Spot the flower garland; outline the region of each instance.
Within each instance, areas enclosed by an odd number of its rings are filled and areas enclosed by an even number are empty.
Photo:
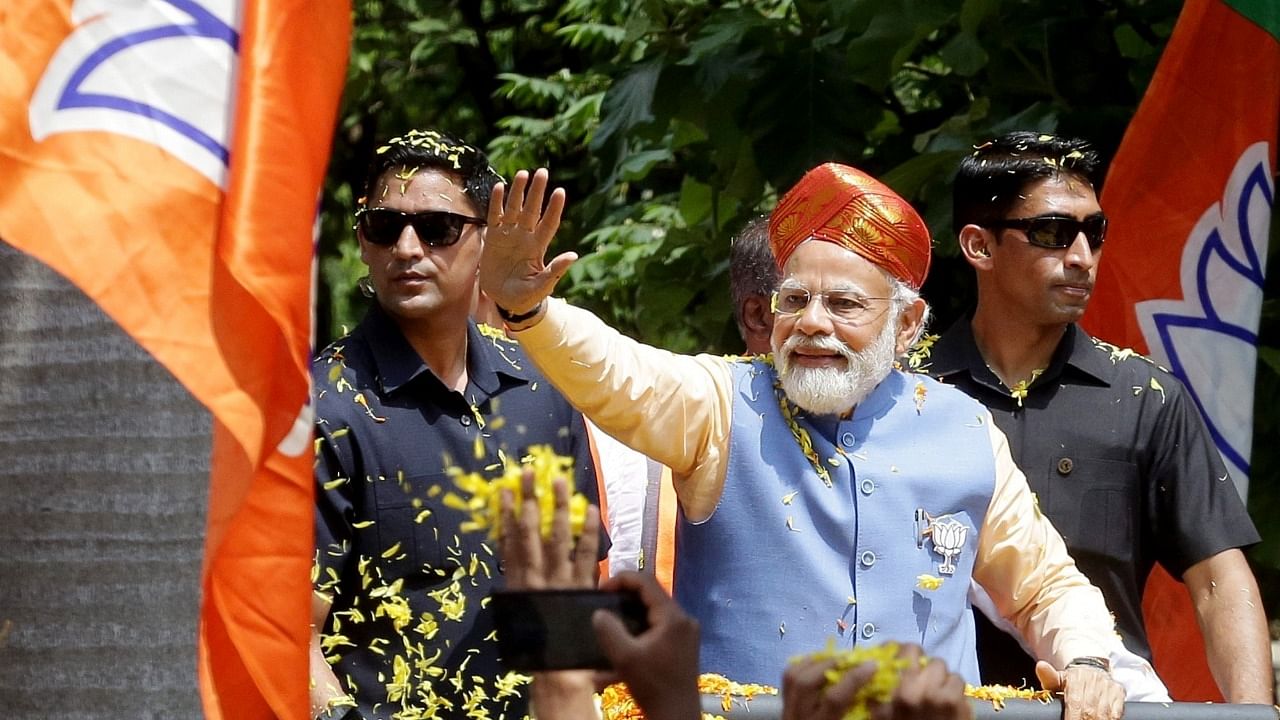
[[[828,488],[834,487],[829,472],[820,459],[813,445],[812,439],[808,431],[799,424],[796,418],[796,411],[794,407],[786,397],[779,380],[775,373],[774,389],[783,417],[802,452],[809,461],[818,476]]]
[[[935,334],[926,334],[919,339],[912,347],[907,350],[906,357],[909,368],[913,371],[921,370],[929,367],[929,363],[925,362],[931,357],[932,346],[940,339],[940,336]]]
[[[878,663],[876,673],[858,693],[844,720],[869,718],[868,701],[887,702],[899,683],[899,675],[908,662],[897,658],[898,644],[888,643],[879,646],[841,651],[825,650],[812,655],[837,659],[837,666],[828,672],[828,683],[833,684],[846,672],[867,661]],[[729,713],[735,701],[746,705],[757,695],[778,695],[777,688],[765,685],[736,683],[721,675],[708,673],[699,676],[698,687],[701,694],[720,696],[723,710]],[[1048,704],[1053,696],[1049,691],[1005,685],[972,686],[966,683],[963,691],[966,697],[990,702],[995,710],[1000,711],[1010,699],[1033,700]],[[603,720],[644,720],[645,715],[630,693],[625,683],[616,683],[605,688],[597,698]],[[703,713],[702,720],[712,720],[721,716]]]
[[[756,695],[778,695],[778,689],[765,685],[736,683],[721,675],[710,673],[699,675],[698,684],[699,693],[720,696],[722,710],[729,712],[735,700],[748,704]],[[644,714],[630,693],[625,683],[615,683],[605,688],[599,697],[603,720],[643,720]],[[702,718],[706,720],[719,717],[708,713],[703,713]]]
[[[798,423],[796,409],[787,399],[776,371],[773,353],[750,356],[734,355],[725,355],[724,359],[730,362],[748,362],[759,360],[770,367],[775,369],[773,385],[775,395],[783,417],[793,437],[818,476],[829,489],[833,486],[830,474],[815,450],[810,433]]]

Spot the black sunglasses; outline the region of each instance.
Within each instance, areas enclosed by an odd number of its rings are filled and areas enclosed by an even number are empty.
[[[362,208],[356,212],[357,222],[365,240],[377,246],[390,247],[397,242],[406,225],[411,225],[420,242],[432,247],[446,247],[457,243],[465,226],[471,224],[483,226],[486,220],[444,211],[432,211],[417,213],[407,213],[388,208]]]
[[[987,228],[1002,228],[1022,230],[1029,244],[1042,248],[1061,249],[1071,247],[1079,233],[1084,233],[1091,250],[1096,251],[1104,244],[1108,223],[1106,216],[1099,213],[1080,220],[1070,217],[1050,216],[997,220],[984,223]]]

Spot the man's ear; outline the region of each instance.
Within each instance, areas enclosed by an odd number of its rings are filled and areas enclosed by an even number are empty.
[[[968,224],[961,228],[958,238],[959,246],[967,262],[977,270],[988,270],[992,267],[991,248],[995,243],[995,236],[991,231],[974,224]]]
[[[741,308],[741,322],[739,328],[744,343],[749,354],[760,354],[770,352],[772,335],[774,324],[774,316],[772,312],[770,298],[764,296],[754,295],[744,299]]]
[[[763,296],[753,295],[743,299],[742,316],[742,322],[748,332],[770,334],[773,324],[773,315],[771,311],[770,298]]]
[[[918,334],[923,323],[927,303],[921,298],[917,298],[907,305],[899,315],[895,346],[895,356],[901,356],[909,350],[911,344]]]
[[[357,226],[356,233],[356,237],[361,261],[367,266],[371,266],[372,262],[368,256],[370,245],[363,237],[363,231]]]

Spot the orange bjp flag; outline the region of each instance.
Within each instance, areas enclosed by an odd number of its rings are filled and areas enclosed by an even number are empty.
[[[0,16],[0,237],[68,278],[189,390],[214,418],[197,664],[203,708],[208,718],[304,718],[308,716],[308,654],[313,522],[308,368],[314,221],[345,72],[350,24],[350,0],[7,0]]]
[[[1145,352],[1185,382],[1243,497],[1248,492],[1257,333],[1262,302],[1269,223],[1273,201],[1280,92],[1280,4],[1272,0],[1188,0],[1137,112],[1129,126],[1106,179],[1101,202],[1111,221],[1106,250],[1084,326],[1095,336]],[[1157,670],[1178,700],[1222,700],[1204,659],[1203,646],[1187,592],[1163,570],[1153,575],[1144,598],[1144,610]]]

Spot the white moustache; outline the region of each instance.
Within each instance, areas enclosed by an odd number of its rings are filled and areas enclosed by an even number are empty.
[[[781,349],[781,353],[788,362],[796,351],[821,351],[837,353],[851,363],[856,360],[856,353],[845,343],[834,336],[829,334],[808,336],[801,334],[793,334],[785,340]]]

